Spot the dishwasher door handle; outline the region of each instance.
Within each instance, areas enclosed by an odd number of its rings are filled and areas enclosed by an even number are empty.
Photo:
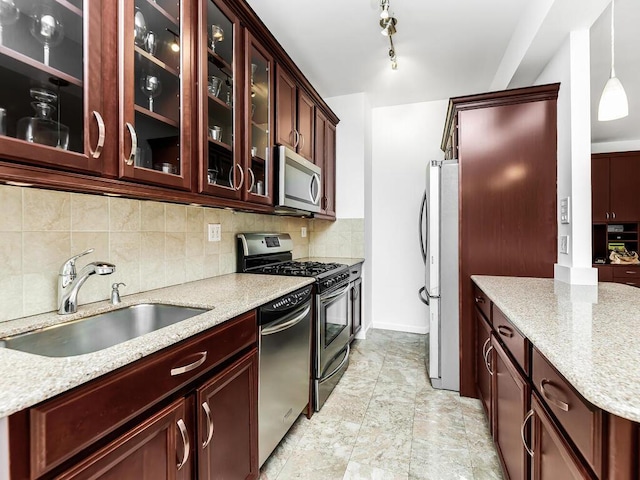
[[[261,334],[262,336],[271,335],[285,330],[294,326],[304,319],[309,313],[311,309],[310,303],[300,314],[291,319],[284,321],[279,322],[266,328],[262,329]]]

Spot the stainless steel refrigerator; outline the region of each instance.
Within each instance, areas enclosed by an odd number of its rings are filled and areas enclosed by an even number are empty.
[[[459,273],[458,232],[459,212],[458,207],[459,169],[458,160],[430,161],[427,168],[426,187],[422,202],[420,214],[420,241],[425,270],[425,282],[419,293],[421,300],[428,305],[429,315],[429,340],[427,344],[426,365],[431,382],[434,388],[459,391]]]

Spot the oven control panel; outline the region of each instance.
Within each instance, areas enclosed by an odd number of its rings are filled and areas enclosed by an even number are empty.
[[[305,301],[311,296],[312,285],[305,288],[292,293],[285,296],[277,299],[266,305],[263,308],[270,311],[279,311],[286,310],[299,304]]]
[[[324,280],[320,281],[320,286],[322,291],[332,288],[336,286],[349,283],[350,274],[347,270],[346,272],[341,273]]]

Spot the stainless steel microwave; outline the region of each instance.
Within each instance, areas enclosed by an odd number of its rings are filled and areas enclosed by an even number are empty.
[[[305,159],[290,149],[280,145],[277,149],[278,167],[278,191],[276,208],[286,212],[292,210],[317,213],[321,210],[320,203],[322,183],[321,168]]]

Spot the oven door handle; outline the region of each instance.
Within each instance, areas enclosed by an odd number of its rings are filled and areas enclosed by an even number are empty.
[[[294,326],[303,320],[309,313],[311,309],[310,303],[300,314],[289,320],[283,322],[279,322],[275,324],[261,330],[261,336],[271,335],[285,330]]]
[[[350,286],[348,283],[341,291],[332,293],[332,294],[325,296],[321,296],[321,300],[324,301],[332,299],[337,297],[345,293],[349,290]]]
[[[317,381],[322,382],[323,382],[327,380],[336,374],[344,365],[348,360],[350,353],[350,344],[347,344],[347,346],[346,353],[344,358],[338,366],[329,374],[322,378]]]

